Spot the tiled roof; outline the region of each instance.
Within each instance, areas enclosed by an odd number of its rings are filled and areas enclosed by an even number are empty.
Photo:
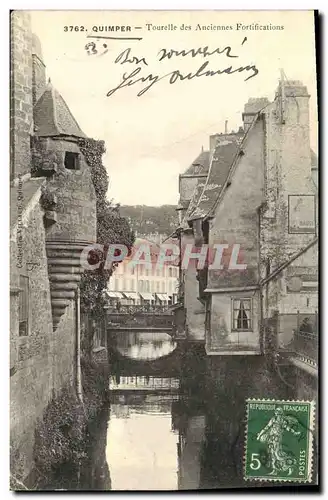
[[[200,178],[195,188],[193,195],[191,199],[187,210],[184,218],[186,222],[188,221],[190,216],[192,213],[196,208],[199,202],[199,200],[203,192],[206,182],[207,178]]]
[[[197,178],[198,174],[203,174],[205,176],[197,179],[197,184],[193,193],[191,200],[180,200],[181,207],[186,210],[184,218],[181,227],[187,228],[189,227],[187,221],[188,217],[191,212],[196,206],[200,195],[204,186],[209,169],[210,163],[210,152],[202,150],[198,156],[190,166],[184,173],[183,175],[194,176]]]
[[[64,135],[67,136],[73,136],[79,138],[86,138],[72,114],[67,104],[57,90],[53,88],[52,84],[49,82],[44,92],[35,105],[33,110],[34,116],[34,132],[37,137],[47,137]]]
[[[198,156],[188,168],[184,173],[183,175],[193,175],[204,174],[208,172],[209,166],[210,152],[208,151],[204,151],[202,150],[200,154]]]
[[[195,207],[191,207],[192,209],[188,210],[189,214],[188,219],[190,221],[202,218],[209,214],[218,198],[225,183],[230,170],[230,168],[239,149],[240,142],[240,138],[236,138],[236,136],[232,136],[230,141],[225,141],[218,144],[213,154],[209,172],[205,184],[201,193],[195,194],[195,198],[198,197],[197,203]]]

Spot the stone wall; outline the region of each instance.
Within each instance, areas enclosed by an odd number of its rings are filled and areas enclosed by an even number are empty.
[[[259,119],[250,132],[245,144],[244,153],[237,161],[236,167],[231,179],[231,183],[225,192],[222,200],[216,209],[214,219],[210,223],[209,243],[210,248],[215,244],[229,244],[228,253],[232,251],[232,245],[240,244],[238,263],[246,264],[246,269],[228,269],[229,265],[224,265],[224,269],[209,270],[208,277],[208,288],[224,288],[254,285],[258,284],[259,226],[259,219],[257,210],[263,201],[263,122]],[[230,259],[225,259],[226,251],[223,252],[223,261],[229,263]]]
[[[39,191],[36,195],[27,218],[23,217],[22,240],[23,250],[21,267],[17,267],[18,257],[17,232],[13,231],[11,241],[11,289],[16,293],[11,293],[11,377],[10,382],[11,416],[11,433],[12,455],[18,449],[22,460],[21,465],[24,477],[31,471],[34,440],[34,431],[37,421],[41,416],[54,391],[58,392],[64,385],[73,384],[75,371],[75,327],[74,304],[73,300],[62,318],[55,335],[53,332],[47,260],[45,246],[45,232],[43,224],[43,214],[38,201]],[[19,275],[27,276],[29,280],[29,335],[19,337],[19,294],[15,291],[19,286]]]
[[[30,150],[30,136],[29,134],[32,123],[32,35],[30,25],[30,16],[28,12],[22,11],[13,11],[11,14],[11,82],[10,97],[11,95],[10,110],[11,148],[11,179],[30,172],[31,155]]]
[[[76,373],[76,327],[75,318],[76,310],[75,301],[71,300],[62,317],[54,334],[53,332],[51,349],[52,361],[52,370],[53,388],[56,393],[60,391],[64,387],[68,385],[74,385]]]
[[[50,399],[65,386],[75,384],[76,368],[76,312],[74,294],[70,296],[54,331],[54,317],[52,313],[50,273],[51,269],[46,251],[48,240],[96,241],[96,198],[90,170],[74,139],[65,141],[45,140],[40,162],[46,163],[48,153],[57,160],[58,171],[51,179],[30,177],[31,171],[32,96],[35,101],[42,92],[45,82],[45,67],[42,61],[41,47],[37,38],[32,36],[29,12],[16,11],[11,14],[11,129],[12,133],[11,148],[11,177],[25,176],[11,186],[11,225],[10,248],[11,256],[10,289],[10,355],[11,445],[12,473],[19,479],[25,479],[33,467],[34,430]],[[41,186],[56,192],[58,221],[50,219],[55,224],[46,231],[44,213],[40,204]],[[20,334],[19,315],[21,275],[27,278],[28,288],[28,329]],[[81,153],[80,170],[66,170],[63,164],[65,151]],[[32,161],[35,167],[35,157]],[[79,252],[77,259],[79,265]]]
[[[46,69],[45,65],[43,61],[42,51],[40,42],[38,38],[35,34],[32,34],[32,64],[33,62],[32,71],[32,85],[33,101],[33,105],[35,104],[45,90],[46,82]]]
[[[28,474],[32,458],[35,423],[41,415],[51,396],[52,384],[52,369],[53,365],[51,351],[52,324],[50,300],[50,294],[45,246],[45,234],[43,226],[43,213],[37,203],[29,215],[29,219],[24,223],[23,232],[23,260],[21,269],[17,267],[17,254],[19,249],[14,233],[11,242],[11,286],[19,286],[19,276],[24,275],[29,277],[29,335],[19,337],[18,315],[19,307],[19,294],[11,295],[11,366],[14,371],[10,381],[11,403],[11,439],[13,450],[18,448],[23,458],[24,474]]]
[[[279,95],[276,101],[265,111],[265,147],[264,170],[266,207],[261,214],[261,276],[265,277],[265,267],[268,259],[271,264],[271,272],[299,250],[305,247],[316,236],[312,234],[289,234],[288,218],[289,214],[288,195],[315,195],[311,175],[311,154],[309,138],[309,98],[306,88],[299,82],[292,83],[285,87],[284,113],[281,117],[280,100]]]
[[[225,251],[223,255],[223,269],[217,269],[209,270],[207,288],[212,289],[220,289],[220,293],[212,293],[210,317],[210,332],[208,332],[207,349],[230,351],[234,345],[236,350],[259,350],[259,296],[252,291],[241,292],[244,287],[257,285],[259,277],[258,270],[259,240],[259,220],[257,210],[263,200],[263,122],[259,119],[250,132],[244,149],[244,153],[238,160],[231,182],[215,212],[215,218],[210,223],[209,244],[210,248],[215,244],[228,244],[227,255],[232,252],[232,245],[240,244],[238,263],[246,265],[246,269],[229,269],[230,258],[225,258]],[[232,332],[231,303],[232,298],[243,298],[252,297],[253,321],[252,331],[246,332]],[[237,293],[233,294],[229,289],[235,288]]]
[[[281,89],[278,89],[276,100],[265,111],[265,143],[264,166],[265,192],[266,205],[261,213],[260,228],[261,249],[260,260],[260,268],[261,278],[268,276],[281,265],[287,262],[294,255],[315,239],[316,234],[289,234],[289,216],[288,195],[316,195],[311,176],[311,155],[309,135],[309,96],[306,89],[301,82],[289,82],[285,87],[285,96],[283,107],[281,107]],[[318,295],[315,289],[307,291],[305,287],[292,291],[289,286],[293,278],[298,278],[301,286],[305,281],[316,281],[318,270],[318,248],[315,244],[294,261],[263,288],[263,313],[265,318],[272,317],[274,310],[287,317],[277,334],[280,347],[291,340],[295,326],[292,316],[288,322],[287,315],[296,315],[298,311],[305,314],[314,314],[318,309]]]
[[[206,348],[209,353],[213,349],[217,352],[251,351],[260,352],[260,327],[259,323],[260,315],[260,309],[258,292],[250,291],[245,292],[223,293],[213,293],[211,297],[211,317],[210,328],[206,342]],[[236,299],[241,298],[250,298],[252,302],[252,331],[233,331],[232,326],[232,298]]]
[[[197,279],[197,273],[196,266],[193,266],[190,261],[187,269],[183,271],[184,273],[184,305],[186,312],[187,339],[195,341],[200,341],[204,342],[205,338],[205,310],[203,304],[198,300],[199,294],[199,283]],[[190,234],[184,234],[182,238],[182,248],[189,244],[194,244],[194,236]]]
[[[52,226],[47,233],[47,241],[51,240],[80,241],[86,241],[91,243],[96,241],[96,199],[95,190],[92,182],[90,168],[87,163],[77,144],[67,140],[55,140],[49,139],[47,149],[55,153],[57,165],[57,171],[47,185],[47,189],[55,194],[57,198],[57,206],[56,208],[58,219],[57,223]],[[64,165],[65,152],[70,152],[77,153],[81,156],[80,170],[67,170]]]

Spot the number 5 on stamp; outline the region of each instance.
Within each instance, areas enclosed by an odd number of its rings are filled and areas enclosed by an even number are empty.
[[[247,420],[244,465],[244,480],[310,482],[312,471],[312,455],[313,449],[312,445],[314,426],[314,412],[315,406],[314,402],[302,401],[285,401],[248,399],[247,403]]]

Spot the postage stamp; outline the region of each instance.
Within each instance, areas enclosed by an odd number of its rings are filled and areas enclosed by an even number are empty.
[[[310,401],[286,401],[255,399],[246,400],[247,407],[247,421],[245,443],[244,468],[244,480],[311,482],[314,421],[315,403]]]

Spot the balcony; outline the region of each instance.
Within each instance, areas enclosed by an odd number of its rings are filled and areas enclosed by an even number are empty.
[[[313,368],[317,369],[318,363],[318,317],[317,313],[311,314],[307,314],[298,312],[295,314],[277,314],[264,322],[266,349],[267,353],[273,353],[278,351],[281,354],[300,361]]]
[[[294,324],[293,333],[290,342],[286,344],[286,349],[290,350],[297,358],[306,363],[315,367],[317,367],[318,361],[318,317],[317,313],[308,315],[299,313],[293,316]]]

